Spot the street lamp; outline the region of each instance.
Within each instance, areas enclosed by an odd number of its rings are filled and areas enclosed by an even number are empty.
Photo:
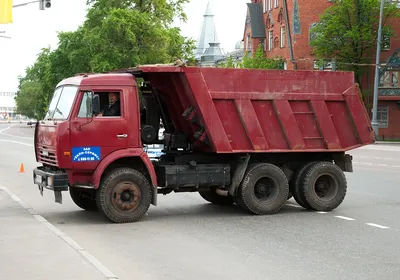
[[[13,5],[13,8],[24,6],[26,6],[33,3],[39,3],[39,8],[40,10],[44,10],[44,8],[51,8],[51,0],[34,0],[36,1],[32,1],[24,3]]]
[[[373,113],[372,120],[371,124],[373,128],[375,133],[376,138],[379,134],[379,124],[377,120],[377,116],[378,96],[378,89],[380,80],[379,77],[379,72],[381,44],[382,30],[382,22],[384,3],[385,0],[380,0],[380,15],[379,19],[378,36],[377,42],[376,57],[375,78],[374,90],[373,97]]]
[[[33,3],[39,3],[39,8],[40,10],[44,10],[46,8],[51,8],[51,0],[34,0],[36,1],[32,1],[24,3],[13,5],[13,8],[22,7],[22,6],[26,6]],[[3,35],[0,35],[0,38],[4,38],[11,39],[11,37]],[[5,33],[5,31],[0,31],[0,33]]]

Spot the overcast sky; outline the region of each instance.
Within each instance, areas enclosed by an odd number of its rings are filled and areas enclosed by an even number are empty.
[[[12,37],[12,39],[5,39],[0,37],[0,92],[9,91],[13,92],[17,90],[18,82],[17,77],[24,74],[26,67],[31,65],[36,59],[37,55],[43,47],[50,46],[56,49],[58,41],[57,36],[57,31],[74,31],[83,22],[86,12],[86,0],[52,0],[52,7],[44,11],[40,11],[37,2],[26,6],[14,8],[13,13],[13,23],[6,25],[0,25],[0,31],[6,31],[5,35]],[[246,3],[251,0],[210,0],[215,17],[216,26],[220,42],[224,52],[234,51],[235,43],[242,40],[246,13]],[[197,40],[200,31],[204,13],[206,9],[208,0],[192,0],[184,7],[188,17],[187,23],[176,22],[182,29],[183,35],[192,37]],[[14,5],[28,2],[33,0],[14,0]]]

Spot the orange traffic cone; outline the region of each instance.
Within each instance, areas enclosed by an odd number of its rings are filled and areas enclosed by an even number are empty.
[[[24,173],[25,172],[24,165],[25,164],[21,163],[19,173]]]

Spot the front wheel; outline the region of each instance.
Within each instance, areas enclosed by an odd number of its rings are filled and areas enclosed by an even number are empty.
[[[106,177],[101,184],[97,192],[96,199],[99,210],[111,221],[117,223],[126,223],[135,222],[141,219],[146,213],[150,207],[152,192],[150,183],[144,175],[136,170],[124,167],[115,169],[108,173]]]

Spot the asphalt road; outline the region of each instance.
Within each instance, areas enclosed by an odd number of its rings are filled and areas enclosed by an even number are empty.
[[[38,275],[28,279],[55,279],[57,274],[74,276],[68,279],[106,279],[105,273],[111,273],[119,279],[163,279],[167,280],[240,279],[336,279],[397,279],[400,274],[400,218],[400,146],[372,145],[352,152],[355,163],[354,173],[348,174],[348,194],[342,205],[331,213],[308,212],[297,205],[294,200],[290,200],[281,212],[272,216],[250,216],[235,207],[219,207],[207,203],[197,194],[172,194],[159,197],[159,206],[152,207],[143,221],[132,224],[111,224],[97,213],[88,213],[75,206],[66,192],[63,197],[63,205],[54,203],[53,194],[46,190],[42,198],[32,180],[32,170],[37,164],[34,158],[32,134],[34,129],[22,124],[0,124],[0,190],[0,226],[0,279],[11,279],[7,272],[12,273],[12,279],[20,279],[27,275]],[[15,242],[14,250],[1,250],[2,240],[8,238],[8,244]],[[18,173],[21,162],[25,167],[25,173]],[[10,238],[14,231],[19,238]],[[14,195],[12,200],[4,190]],[[14,264],[26,269],[15,269]],[[33,218],[24,207],[33,212]],[[63,234],[57,232],[58,228]]]

